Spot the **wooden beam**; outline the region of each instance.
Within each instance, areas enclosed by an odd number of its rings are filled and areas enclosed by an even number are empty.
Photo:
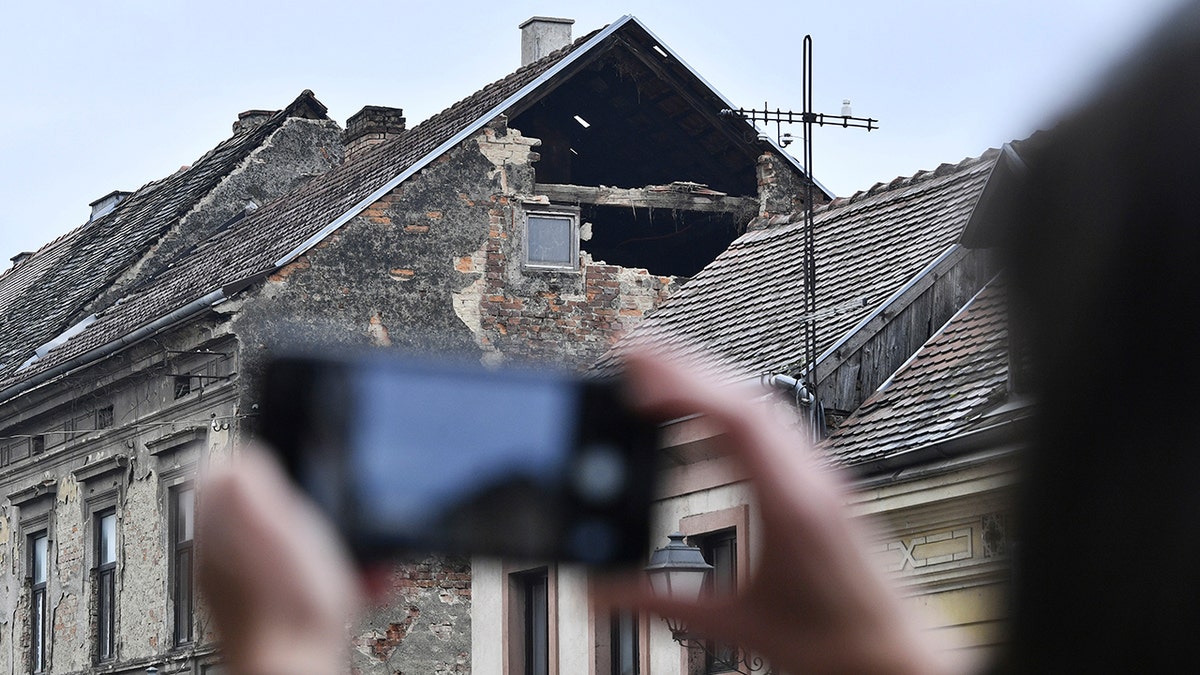
[[[534,187],[534,194],[548,197],[550,202],[607,206],[652,208],[714,213],[734,213],[758,209],[758,200],[754,198],[730,196],[703,188],[691,189],[686,184],[630,189],[603,186],[599,187],[537,183]]]

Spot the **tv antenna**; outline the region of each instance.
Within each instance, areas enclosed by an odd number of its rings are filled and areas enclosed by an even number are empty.
[[[782,149],[795,139],[789,134],[780,134],[783,124],[802,124],[803,156],[802,164],[806,173],[802,271],[804,287],[801,328],[802,346],[800,382],[796,391],[796,400],[809,408],[809,420],[814,442],[823,438],[825,429],[824,412],[817,395],[815,372],[817,353],[817,319],[822,315],[817,311],[816,296],[815,230],[813,222],[813,198],[815,182],[813,168],[812,133],[814,125],[865,129],[869,132],[879,128],[877,119],[851,116],[849,100],[844,100],[841,116],[813,112],[812,35],[805,35],[803,42],[802,87],[803,93],[803,111],[776,109],[772,111],[764,101],[764,109],[726,109],[719,111],[722,116],[737,116],[752,122],[775,123],[777,142]]]

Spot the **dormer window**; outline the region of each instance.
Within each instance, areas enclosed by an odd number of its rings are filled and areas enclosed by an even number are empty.
[[[526,265],[530,267],[573,270],[578,267],[579,253],[579,237],[578,214],[570,212],[529,212],[526,218]]]

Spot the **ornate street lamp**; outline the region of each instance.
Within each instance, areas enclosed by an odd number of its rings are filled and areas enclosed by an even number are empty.
[[[680,531],[668,535],[669,544],[654,551],[645,570],[650,578],[652,590],[656,596],[678,600],[693,601],[698,599],[709,571],[715,569],[704,558],[700,548],[683,543],[685,536]],[[724,646],[715,652],[707,641],[690,636],[684,623],[676,619],[664,617],[674,641],[688,649],[702,651],[713,662],[730,670],[750,675],[757,673],[772,675],[773,671],[760,657],[748,654],[738,647]]]

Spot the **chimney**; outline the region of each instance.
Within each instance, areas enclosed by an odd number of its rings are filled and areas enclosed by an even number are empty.
[[[236,134],[255,129],[273,116],[278,111],[262,110],[249,110],[239,113],[238,118],[232,125],[232,131]]]
[[[402,109],[379,106],[364,106],[363,109],[348,119],[342,137],[346,158],[348,159],[368,148],[386,141],[405,131],[405,120]]]
[[[100,198],[89,204],[92,210],[89,218],[89,222],[94,221],[114,210],[119,203],[133,193],[127,192],[116,190]]]
[[[575,21],[572,19],[535,16],[518,25],[522,32],[521,53],[521,65],[525,66],[571,43],[571,26]]]

